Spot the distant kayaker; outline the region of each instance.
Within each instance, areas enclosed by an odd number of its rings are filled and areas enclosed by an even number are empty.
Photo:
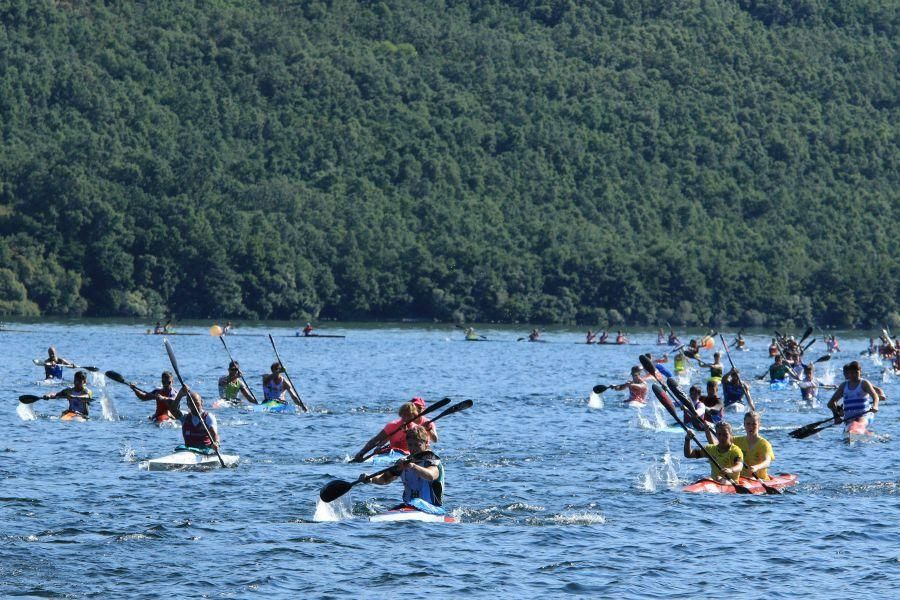
[[[700,396],[700,400],[704,406],[705,411],[704,419],[714,423],[718,423],[724,419],[723,410],[724,412],[724,405],[722,400],[718,395],[718,391],[716,382],[712,380],[708,380],[706,385],[707,387],[707,392],[705,396]]]
[[[661,327],[658,331],[657,341],[657,345],[665,345],[667,342],[666,335],[663,329]]]
[[[683,351],[684,350],[679,350],[675,355],[673,359],[673,366],[676,376],[680,375],[688,370],[687,363],[687,358]]]
[[[746,345],[745,339],[743,337],[742,332],[738,332],[733,342],[732,347],[743,350]]]
[[[781,354],[774,357],[774,363],[768,368],[768,375],[771,382],[782,381],[789,377],[793,376],[794,374],[790,367],[784,363]]]
[[[309,336],[313,333],[314,329],[310,322],[307,322],[305,326],[304,326],[302,330],[302,334],[305,338]]]
[[[185,447],[210,450],[214,447],[219,447],[220,439],[215,416],[203,410],[203,401],[199,393],[192,391],[185,385],[178,392],[175,401],[180,404],[181,399],[189,396],[186,403],[190,412],[181,416],[183,441]]]
[[[604,330],[600,336],[597,341],[597,344],[606,344],[608,340],[608,331]]]
[[[771,357],[775,357],[780,355],[780,349],[775,339],[772,337],[772,341],[768,349],[769,355]]]
[[[403,452],[409,452],[406,442],[406,429],[413,426],[420,426],[428,432],[432,441],[437,441],[438,437],[436,430],[436,426],[424,417],[416,418],[425,407],[424,399],[416,397],[409,402],[403,404],[398,411],[398,418],[387,423],[382,430],[367,442],[364,446],[354,457],[352,462],[361,462],[367,453],[385,444],[389,444],[388,450],[397,450]]]
[[[157,321],[154,327],[153,334],[159,335],[164,333],[164,329],[160,321]]]
[[[87,376],[85,371],[79,371],[75,373],[73,386],[51,394],[45,394],[41,398],[48,399],[66,398],[69,403],[68,408],[62,412],[61,417],[65,417],[68,413],[80,416],[86,419],[89,417],[89,406],[92,399],[92,391],[86,387]]]
[[[219,396],[224,399],[234,404],[239,403],[238,393],[242,395],[249,402],[254,403],[253,397],[241,378],[240,364],[233,360],[229,365],[227,374],[219,379],[218,384]]]
[[[138,398],[145,401],[151,400],[155,400],[156,406],[154,414],[148,417],[149,420],[159,423],[172,419],[178,419],[183,415],[175,400],[177,393],[173,388],[173,377],[172,373],[168,371],[164,371],[161,376],[161,388],[157,388],[149,392],[144,392],[138,389],[134,383],[129,384],[129,386]]]
[[[62,367],[76,368],[74,364],[66,359],[58,356],[54,347],[48,347],[48,356],[43,365],[45,370],[45,379],[62,379],[63,376]]]
[[[687,358],[692,359],[696,359],[699,353],[700,348],[696,339],[691,339],[686,347],[683,348],[683,353]]]
[[[680,340],[673,330],[671,330],[667,341],[669,346],[677,346],[682,344]]]
[[[534,342],[538,341],[540,337],[540,333],[539,329],[535,328],[534,327],[528,336],[528,341],[530,342]]]
[[[621,345],[628,344],[629,342],[628,338],[620,331],[618,331],[617,334],[615,342],[616,344]]]
[[[742,451],[744,467],[741,474],[745,477],[750,477],[754,475],[760,479],[765,480],[770,478],[767,471],[775,457],[771,444],[763,437],[759,435],[760,427],[760,416],[758,412],[753,411],[745,413],[743,420],[746,435],[734,437],[734,444]]]
[[[589,329],[587,332],[586,337],[586,344],[591,344],[595,341],[596,335],[593,331]]]
[[[837,386],[831,385],[824,385],[814,376],[814,364],[808,364],[803,367],[803,374],[799,382],[801,397],[801,401],[808,406],[814,405],[817,401],[819,388],[830,389],[836,389]]]
[[[226,335],[232,332],[235,328],[230,319],[222,329],[222,334],[220,335]]]
[[[867,426],[870,418],[866,411],[878,412],[879,407],[880,395],[873,384],[865,379],[861,378],[861,367],[857,361],[852,361],[843,367],[844,382],[840,384],[828,403],[828,407],[832,412],[836,423],[845,422],[848,428],[858,423],[864,430]]]
[[[625,383],[612,386],[613,390],[620,391],[627,388],[629,392],[629,398],[624,402],[635,402],[641,404],[645,404],[648,387],[641,376],[642,371],[642,367],[638,366],[631,367],[631,380]]]
[[[713,363],[707,363],[697,357],[697,363],[702,367],[709,369],[709,381],[712,381],[718,384],[722,379],[724,371],[724,366],[721,362],[721,356],[719,352],[713,354]]]
[[[465,329],[465,339],[468,341],[478,341],[478,335],[473,327],[471,326]]]
[[[827,335],[825,339],[828,353],[832,353],[839,352],[840,348],[839,343],[834,335],[831,335],[830,338]]]
[[[733,443],[733,435],[731,425],[723,421],[716,424],[715,429],[715,437],[717,442],[706,445],[705,449],[722,468],[721,472],[711,460],[710,464],[711,472],[711,479],[722,482],[735,479],[740,476],[743,465],[743,454],[740,448]],[[691,438],[685,435],[683,453],[685,457],[696,459],[707,457],[700,449],[691,446]]]
[[[369,482],[379,485],[388,485],[399,477],[404,485],[403,498],[403,505],[407,505],[428,513],[443,514],[444,469],[440,458],[430,448],[431,438],[429,432],[424,427],[413,427],[405,432],[405,440],[410,452],[409,456],[399,460],[392,469],[369,480]],[[364,480],[368,475],[362,474],[359,479]]]
[[[725,408],[738,403],[742,403],[745,396],[751,410],[756,410],[752,399],[747,392],[747,387],[740,378],[739,370],[733,368],[722,378],[723,403]]]
[[[285,394],[289,394],[294,401],[295,404],[300,405],[302,401],[296,391],[288,380],[284,377],[280,362],[273,362],[270,368],[271,373],[263,376],[262,380],[263,384],[264,400],[266,401],[275,400],[283,404],[286,403]]]

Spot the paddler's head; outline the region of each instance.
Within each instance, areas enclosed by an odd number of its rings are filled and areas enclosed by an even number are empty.
[[[860,379],[861,375],[861,368],[860,364],[856,361],[852,361],[844,367],[844,376],[849,380],[854,383]]]
[[[272,374],[274,375],[278,375],[281,371],[281,366],[279,362],[275,362],[271,364],[270,369]]]
[[[398,411],[398,415],[405,420],[409,420],[414,418],[418,415],[420,411],[418,407],[411,402],[402,404]]]
[[[413,397],[411,401],[412,404],[416,406],[419,410],[418,412],[421,412],[425,407],[425,402],[423,398],[419,397]]]
[[[690,398],[696,402],[701,396],[701,391],[699,387],[693,384],[689,389]]]
[[[74,380],[74,386],[77,388],[83,388],[86,383],[87,377],[86,372],[80,370],[75,373],[73,380]]]
[[[201,416],[203,411],[203,403],[202,398],[198,392],[190,391],[186,394],[189,396],[187,404],[191,413],[196,416]]]
[[[168,388],[172,386],[173,382],[173,374],[168,371],[163,371],[161,375],[161,380],[163,388]]]
[[[717,397],[717,392],[718,390],[716,381],[711,380],[707,382],[707,394],[708,398],[713,399]]]
[[[760,424],[760,414],[754,410],[749,412],[745,413],[743,420],[745,430],[749,436],[754,436],[758,435]]]
[[[716,422],[715,429],[716,437],[718,438],[720,447],[724,448],[731,447],[733,440],[733,435],[731,425],[725,421]]]
[[[633,380],[640,383],[641,379],[642,367],[638,366],[633,366],[631,369],[631,375]]]
[[[233,379],[239,376],[240,372],[239,363],[235,361],[230,361],[228,368],[228,376]]]
[[[416,454],[428,450],[430,446],[430,435],[426,427],[414,426],[406,430],[406,441],[411,454]]]
[[[51,346],[51,347],[48,348],[48,358],[51,360],[55,360],[57,356],[55,348]]]
[[[713,356],[714,360],[714,363],[719,363],[721,358],[721,356],[720,352],[715,352]]]

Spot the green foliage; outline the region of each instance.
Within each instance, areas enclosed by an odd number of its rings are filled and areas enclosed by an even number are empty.
[[[258,2],[94,3],[13,1],[0,5],[0,137],[0,314],[160,315],[167,310],[184,317],[307,318],[312,317],[581,322],[601,326],[658,322],[763,325],[789,322],[840,325],[879,324],[899,315],[895,226],[898,220],[897,6],[885,0],[740,0],[737,4],[704,0],[444,0],[439,2],[319,0]]]

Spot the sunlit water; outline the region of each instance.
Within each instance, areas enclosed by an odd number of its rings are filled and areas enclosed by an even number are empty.
[[[2,387],[8,408],[0,412],[0,594],[48,597],[447,597],[623,596],[860,597],[893,594],[900,571],[896,378],[864,358],[865,375],[884,387],[889,399],[873,424],[880,441],[845,443],[839,427],[802,441],[787,437],[788,430],[825,417],[825,390],[816,409],[800,404],[798,389],[774,392],[758,382],[751,389],[763,413],[763,432],[776,447],[776,472],[797,472],[802,483],[784,496],[747,497],[684,494],[679,488],[708,471],[704,463],[681,458],[683,437],[653,401],[640,411],[623,406],[624,393],[609,391],[590,400],[593,385],[624,382],[641,351],[658,352],[654,334],[637,335],[638,346],[581,346],[581,332],[545,333],[548,343],[515,342],[526,331],[480,329],[492,342],[468,343],[452,327],[335,327],[347,339],[276,339],[282,357],[312,412],[305,415],[272,415],[227,408],[217,411],[225,452],[242,456],[238,468],[200,473],[146,472],[139,463],[171,452],[181,439],[179,430],[148,425],[151,403],[138,401],[127,387],[93,376],[91,384],[100,399],[87,423],[59,422],[64,400],[19,405],[18,394],[49,392],[31,359],[43,357],[51,343],[68,359],[117,371],[149,390],[170,365],[160,336],[137,335],[139,328],[120,325],[28,325],[35,333],[0,333],[6,373]],[[475,400],[474,408],[440,420],[437,450],[447,465],[447,506],[460,524],[369,523],[367,518],[397,503],[401,486],[359,485],[332,506],[316,502],[319,488],[334,477],[352,481],[364,470],[346,460],[392,417],[400,403],[414,396]],[[185,330],[205,335],[170,337],[187,383],[211,400],[228,358],[219,341],[198,328]],[[257,391],[274,356],[265,332],[287,337],[291,330],[242,327],[227,342]],[[766,371],[768,337],[749,336],[750,351],[733,356],[746,376]],[[840,364],[859,356],[866,340],[841,338],[843,353],[817,368],[821,378],[840,383]],[[821,356],[825,347],[817,343],[809,355]]]

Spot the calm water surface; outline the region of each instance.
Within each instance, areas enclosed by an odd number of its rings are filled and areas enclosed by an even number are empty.
[[[106,399],[88,424],[59,422],[64,401],[39,401],[30,412],[17,405],[18,394],[50,392],[32,358],[42,358],[51,343],[68,359],[117,371],[150,390],[169,363],[161,336],[139,335],[135,325],[21,325],[32,333],[0,332],[5,406],[0,419],[0,595],[42,597],[441,597],[523,597],[582,595],[597,597],[860,597],[893,596],[900,573],[897,402],[900,385],[866,357],[863,374],[884,387],[888,398],[873,425],[879,439],[848,444],[837,427],[805,440],[789,439],[787,431],[826,416],[825,409],[800,408],[797,390],[770,392],[765,384],[752,387],[763,414],[763,433],[776,447],[775,472],[797,472],[802,483],[783,497],[687,495],[679,487],[708,472],[704,462],[681,459],[682,438],[653,403],[639,411],[623,407],[620,393],[606,392],[600,410],[587,406],[591,386],[625,381],[640,352],[657,351],[654,334],[636,335],[637,346],[582,346],[580,331],[546,333],[543,345],[514,341],[524,330],[480,330],[491,342],[466,344],[459,329],[391,326],[333,328],[347,339],[276,339],[284,361],[312,412],[304,415],[268,415],[236,409],[216,410],[225,452],[242,456],[238,468],[200,473],[148,473],[138,463],[171,452],[181,432],[147,425],[152,403],[138,401],[127,387],[95,378],[90,387]],[[397,502],[402,487],[360,485],[329,510],[317,506],[318,488],[333,478],[352,480],[364,469],[347,461],[410,397],[474,399],[474,408],[439,421],[439,452],[447,469],[446,503],[461,524],[369,523],[366,518]],[[183,376],[209,400],[228,361],[220,342],[198,327],[181,329],[204,335],[171,337]],[[227,342],[256,389],[274,357],[265,332],[288,337],[292,330],[242,327]],[[767,368],[766,336],[749,336],[750,350],[733,357],[747,375]],[[842,338],[843,353],[818,368],[827,381],[865,347],[865,339]],[[825,346],[816,344],[809,355],[821,356]]]

